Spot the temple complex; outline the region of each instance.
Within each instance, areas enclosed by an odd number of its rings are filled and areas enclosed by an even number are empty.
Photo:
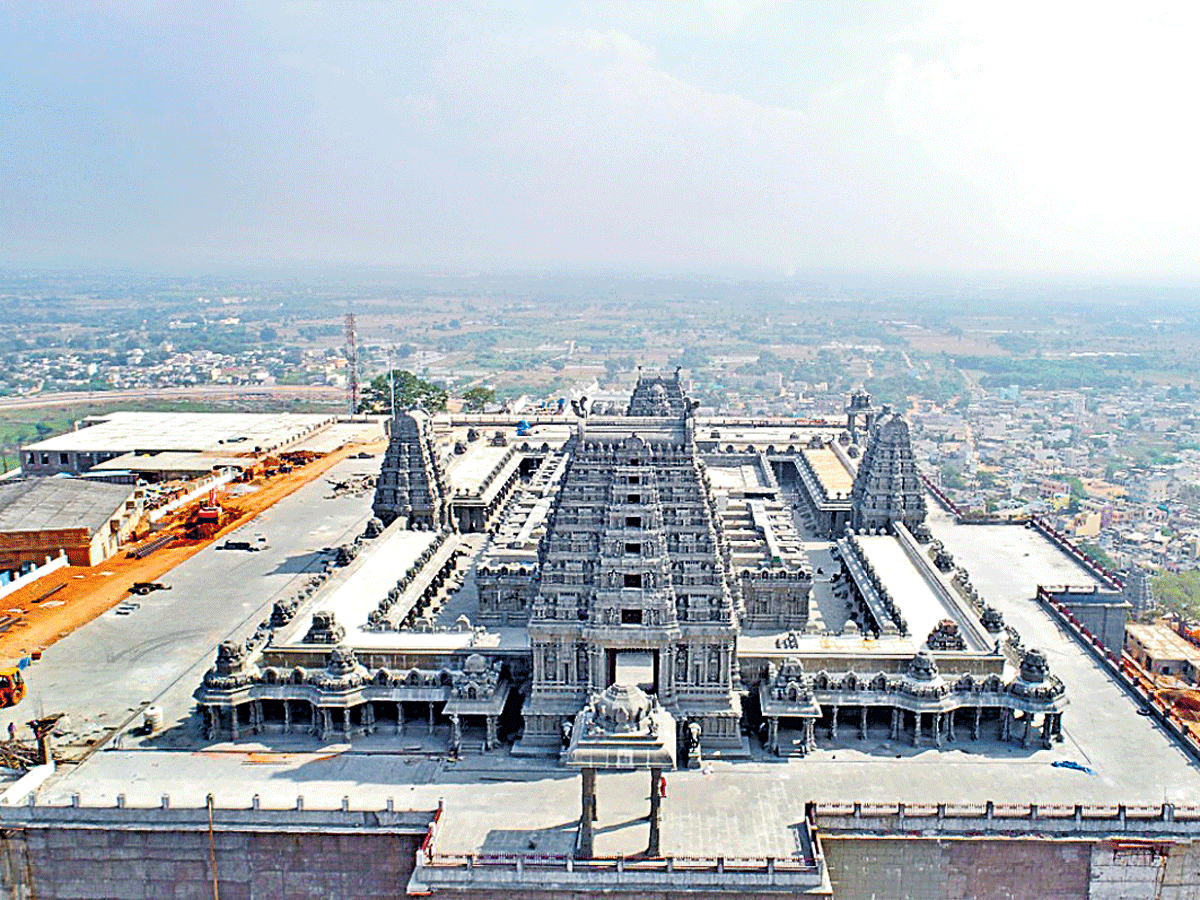
[[[374,498],[375,521],[293,597],[277,600],[272,615],[247,642],[224,644],[197,694],[206,735],[214,740],[275,732],[345,738],[423,728],[452,750],[509,748],[514,755],[571,757],[579,716],[614,686],[651,698],[656,717],[676,739],[671,758],[748,757],[753,743],[771,754],[801,756],[839,735],[880,736],[933,748],[986,737],[1045,747],[1061,739],[1067,687],[1050,671],[1045,653],[1023,644],[925,528],[925,503],[905,420],[858,391],[848,405],[845,427],[821,421],[731,426],[697,421],[678,373],[641,373],[627,405],[575,402],[575,420],[537,422],[518,436],[510,424],[407,412],[396,415]]]
[[[1025,900],[1192,896],[1200,815],[1196,734],[1131,681],[1121,661],[1130,606],[1145,601],[1135,575],[1122,590],[1036,526],[958,521],[946,507],[926,507],[904,418],[856,391],[840,420],[699,417],[680,372],[641,372],[631,396],[576,397],[565,414],[396,414],[383,458],[354,455],[338,463],[340,476],[379,474],[375,496],[302,488],[257,520],[270,545],[242,556],[206,548],[172,571],[172,590],[155,595],[136,613],[118,607],[49,650],[34,673],[83,720],[70,744],[74,765],[36,767],[8,785],[0,802],[6,854],[0,880],[14,898],[225,896],[278,900],[301,895],[376,898],[803,896],[832,898],[1005,896]],[[216,656],[202,677],[185,649],[194,634],[209,634]],[[205,615],[221,630],[179,632]],[[89,722],[101,685],[111,701]],[[165,665],[174,681],[145,689]]]

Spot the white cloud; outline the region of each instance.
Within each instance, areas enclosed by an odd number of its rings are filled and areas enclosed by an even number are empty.
[[[968,183],[988,198],[1008,233],[998,238],[1033,268],[1073,265],[1140,269],[1156,260],[1178,272],[1196,266],[1200,180],[1191,158],[1200,133],[1191,110],[1200,67],[1194,48],[1200,22],[1196,6],[1025,4],[954,4],[934,6],[926,22],[901,37],[902,50],[892,60],[887,102],[897,133],[919,144],[947,177]]]

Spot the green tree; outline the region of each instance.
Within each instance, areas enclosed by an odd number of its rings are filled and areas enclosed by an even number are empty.
[[[470,389],[463,394],[464,410],[471,412],[483,412],[487,404],[494,402],[496,396],[494,389],[484,386],[477,386]]]
[[[1175,573],[1163,573],[1151,580],[1152,595],[1156,601],[1171,609],[1195,619],[1200,613],[1200,572],[1192,570]]]
[[[393,370],[396,410],[409,409],[419,406],[427,411],[438,412],[445,410],[448,394],[444,388],[424,380],[406,370]],[[361,389],[358,411],[366,413],[389,413],[391,408],[391,389],[387,373],[378,376]]]

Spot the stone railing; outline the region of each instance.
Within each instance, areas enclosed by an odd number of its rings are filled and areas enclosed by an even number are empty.
[[[923,473],[918,473],[921,481],[926,489],[939,503],[944,509],[959,519],[963,517],[964,511],[943,491],[936,485]]]
[[[399,808],[395,799],[388,797],[384,804],[352,805],[350,796],[343,796],[334,805],[310,804],[304,795],[298,795],[293,805],[282,807],[266,805],[256,793],[243,805],[219,804],[211,793],[205,798],[193,797],[191,803],[177,803],[165,792],[157,803],[130,803],[125,793],[117,794],[112,802],[105,805],[85,805],[78,793],[72,794],[68,804],[38,802],[37,793],[31,793],[24,804],[0,807],[0,827],[11,828],[146,830],[273,830],[307,830],[361,832],[365,830],[397,831],[417,835],[426,831],[434,811]]]
[[[1108,569],[1074,542],[1066,535],[1056,530],[1041,517],[1035,516],[1029,520],[1032,526],[1103,582],[1106,586],[1116,590],[1121,590],[1123,586],[1119,577],[1116,572]]]
[[[861,802],[809,803],[809,814],[819,828],[830,833],[849,832],[909,833],[919,831],[935,837],[939,834],[1028,834],[1102,836],[1121,833],[1200,836],[1200,804],[1081,804],[997,803],[988,801],[983,803],[881,803]]]

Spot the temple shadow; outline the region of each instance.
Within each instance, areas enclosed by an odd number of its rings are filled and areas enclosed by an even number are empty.
[[[578,824],[577,818],[559,824],[537,829],[493,829],[487,833],[479,849],[480,854],[521,855],[569,855],[573,854]]]
[[[287,557],[283,560],[273,569],[266,572],[265,576],[284,574],[298,574],[319,571],[324,560],[330,556],[320,551],[314,551]]]
[[[617,822],[595,828],[595,835],[605,834],[621,830],[629,827],[644,826],[648,825],[649,818],[647,813],[646,815],[635,817],[621,822]]]

